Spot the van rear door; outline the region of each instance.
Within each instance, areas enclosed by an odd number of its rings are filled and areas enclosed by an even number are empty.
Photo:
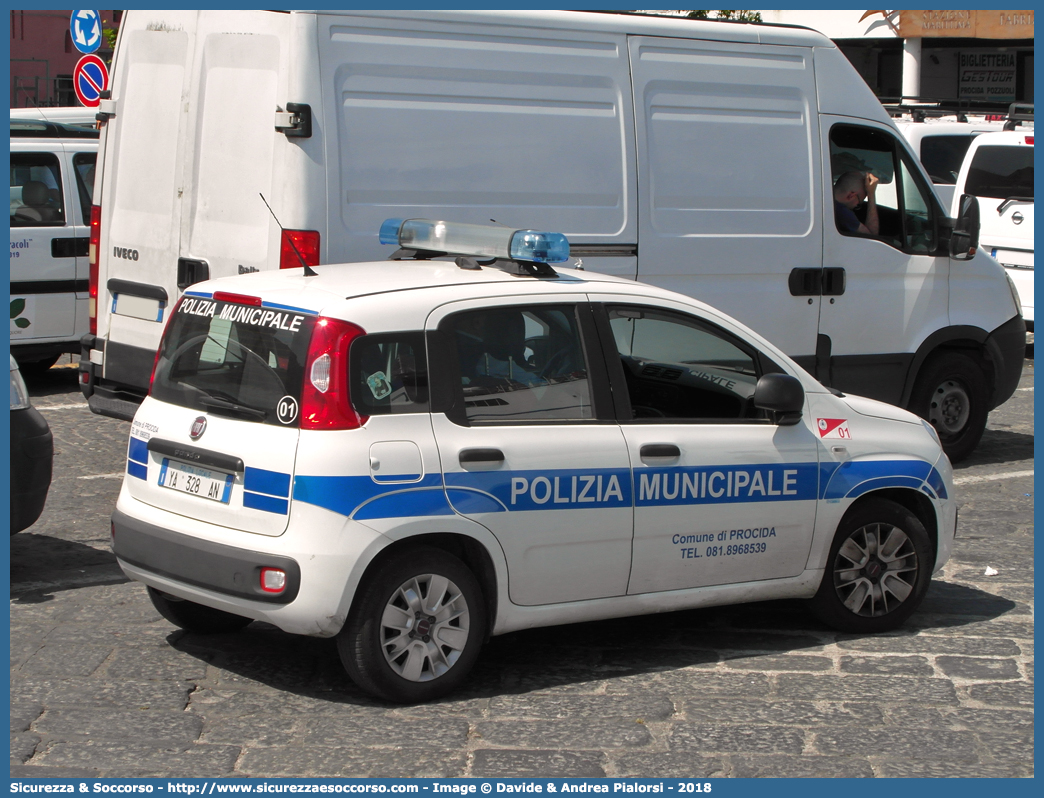
[[[98,300],[98,333],[106,338],[105,378],[146,391],[153,355],[159,343],[168,310],[178,297],[174,270],[179,256],[181,218],[183,211],[183,151],[190,141],[189,120],[191,69],[198,11],[135,12],[130,10],[124,17],[116,50],[111,89],[115,113],[104,126],[101,138],[101,182],[98,187],[101,212]]]
[[[277,107],[286,104],[289,14],[273,12],[166,11],[162,12],[129,12],[122,26],[113,81],[115,116],[107,122],[99,297],[99,332],[108,331],[105,379],[147,389],[148,369],[169,310],[186,287],[205,279],[276,267],[279,233],[261,194],[281,213],[283,149],[293,145],[275,127]],[[281,220],[292,226],[297,222],[293,214],[283,212]]]

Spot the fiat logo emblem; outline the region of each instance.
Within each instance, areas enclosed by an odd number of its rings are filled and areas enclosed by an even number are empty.
[[[207,425],[207,418],[200,416],[193,421],[190,431],[190,438],[193,440],[198,440],[205,432]]]

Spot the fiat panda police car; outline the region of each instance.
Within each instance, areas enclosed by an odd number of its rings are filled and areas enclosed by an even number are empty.
[[[431,699],[462,684],[487,637],[532,627],[767,599],[806,598],[819,618],[838,629],[863,633],[893,629],[911,615],[951,551],[956,524],[951,467],[932,426],[902,409],[825,389],[772,344],[716,310],[687,297],[611,276],[549,266],[568,258],[568,241],[559,234],[421,220],[387,220],[380,239],[401,246],[386,262],[330,265],[224,278],[191,286],[172,311],[156,358],[150,392],[132,422],[125,477],[112,522],[114,550],[126,575],[146,584],[155,607],[169,622],[195,632],[234,631],[259,618],[293,634],[336,637],[343,664],[363,691],[404,703]]]

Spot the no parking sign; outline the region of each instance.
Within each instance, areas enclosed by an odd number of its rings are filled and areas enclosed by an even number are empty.
[[[83,56],[76,64],[73,75],[73,82],[76,95],[81,104],[87,107],[98,107],[102,93],[108,88],[109,76],[107,67],[100,57],[92,54]]]

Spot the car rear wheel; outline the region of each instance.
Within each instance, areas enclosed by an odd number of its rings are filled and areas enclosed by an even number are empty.
[[[883,632],[897,628],[917,609],[927,590],[933,565],[932,548],[925,527],[914,514],[900,505],[884,499],[868,499],[850,509],[838,527],[819,590],[811,602],[812,611],[825,623],[841,631],[859,633]]]
[[[60,354],[56,354],[43,359],[26,361],[18,361],[20,372],[33,376],[38,376],[47,372],[51,367],[55,365],[60,357]]]
[[[156,610],[169,622],[187,631],[203,634],[210,634],[239,631],[250,623],[252,619],[237,615],[165,594],[151,587],[147,587],[148,595]]]
[[[975,449],[985,429],[988,413],[988,394],[985,375],[979,365],[967,355],[955,352],[948,352],[936,357],[926,365],[916,382],[911,396],[910,409],[930,422],[938,433],[944,450],[953,463],[965,458]]]
[[[359,589],[352,613],[337,639],[341,660],[354,682],[365,691],[382,699],[402,703],[430,701],[455,689],[464,681],[477,659],[486,633],[486,612],[482,592],[475,577],[463,562],[442,550],[424,547],[393,556],[368,575]]]

